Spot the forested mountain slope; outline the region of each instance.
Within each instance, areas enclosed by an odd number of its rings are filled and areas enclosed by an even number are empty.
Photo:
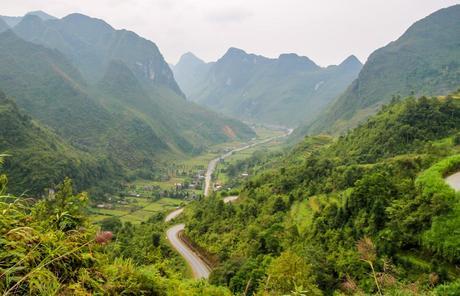
[[[460,4],[438,11],[414,24],[397,40],[374,52],[365,64],[358,77],[334,103],[318,116],[315,122],[310,126],[301,130],[300,134],[322,132],[326,131],[337,134],[342,132],[351,126],[355,126],[369,115],[375,113],[381,105],[389,102],[393,96],[422,95],[444,95],[457,89],[460,85]]]
[[[25,40],[40,44],[46,47],[60,50],[78,68],[88,82],[96,82],[104,76],[111,61],[119,60],[126,64],[135,75],[144,82],[169,87],[180,95],[181,92],[174,79],[172,72],[164,60],[158,48],[154,43],[139,36],[133,32],[125,30],[116,30],[108,24],[102,20],[75,13],[61,19],[43,20],[39,17],[34,15],[27,15],[14,28],[15,33]]]
[[[270,59],[265,57],[247,53],[240,49],[230,48],[225,55],[216,62],[207,64],[187,53],[174,68],[175,74],[180,84],[184,86],[188,98],[210,108],[238,118],[270,124],[289,126],[295,126],[303,122],[310,120],[333,99],[342,92],[357,75],[362,65],[353,55],[337,66],[320,67],[306,57],[302,57],[295,54],[282,54],[276,59]]]
[[[107,103],[114,99],[117,109],[113,112],[122,113],[133,113],[146,119],[157,135],[174,148],[184,151],[197,151],[212,143],[229,140],[224,131],[225,126],[232,128],[237,136],[244,138],[253,137],[252,131],[241,123],[223,118],[217,116],[185,101],[169,67],[155,44],[139,36],[133,32],[125,30],[116,30],[103,21],[79,14],[71,14],[61,19],[57,19],[44,21],[35,16],[27,16],[14,28],[14,32],[26,40],[59,50],[75,65],[94,92],[94,97]],[[129,87],[128,83],[120,81],[120,74],[131,79],[135,93],[131,94],[120,86]],[[102,84],[107,84],[109,79],[118,79],[117,83],[112,83],[112,88],[98,88]],[[131,105],[121,104],[119,99],[120,93],[126,94],[124,100]],[[128,102],[130,98],[137,96],[141,93],[143,97],[135,102]],[[207,128],[195,128],[204,123]]]
[[[459,291],[459,272],[456,267],[460,261],[460,238],[455,230],[459,225],[460,196],[444,182],[443,177],[460,169],[460,93],[448,98],[410,98],[401,102],[394,102],[357,128],[337,140],[325,137],[308,137],[281,160],[268,155],[264,167],[272,167],[261,172],[245,183],[238,203],[225,205],[219,197],[212,197],[196,202],[188,214],[186,234],[201,247],[215,256],[217,265],[210,277],[211,283],[225,285],[235,293],[246,291],[250,295],[256,291],[270,295],[282,295],[295,291],[307,291],[308,295],[330,295],[341,292],[347,295],[365,294],[406,295],[456,295]]]
[[[71,146],[58,136],[32,120],[29,116],[20,112],[14,102],[6,98],[5,94],[0,91],[0,151],[9,155],[5,160],[4,170],[8,171],[9,177],[8,187],[10,193],[22,194],[38,196],[45,194],[45,188],[53,188],[66,177],[72,177],[80,188],[89,188],[95,185],[102,185],[106,190],[109,185],[113,187],[113,181],[119,179],[120,168],[115,166],[112,162],[96,158]]]
[[[75,147],[81,150],[96,152],[101,155],[109,156],[128,167],[137,168],[147,159],[154,159],[155,155],[168,147],[149,126],[138,119],[121,114],[112,114],[90,95],[86,83],[78,72],[61,53],[24,41],[8,30],[0,36],[0,55],[1,73],[0,86],[7,94],[13,98],[20,108],[24,110],[34,118],[55,130],[57,134],[64,138]],[[139,143],[149,143],[139,148]]]

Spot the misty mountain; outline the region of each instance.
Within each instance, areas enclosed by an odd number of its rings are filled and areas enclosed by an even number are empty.
[[[0,17],[0,33],[5,31],[9,29],[10,29],[10,28],[6,22],[2,19]]]
[[[173,74],[154,43],[139,36],[133,32],[125,30],[116,30],[108,24],[102,20],[93,18],[80,14],[71,14],[61,19],[44,21],[39,17],[32,15],[25,16],[23,20],[14,28],[15,33],[25,40],[40,44],[52,49],[56,49],[64,53],[90,83],[100,80],[105,74],[109,65],[112,60],[119,60],[125,63],[135,75],[145,83],[167,86],[179,94],[182,94],[174,79]]]
[[[460,85],[460,4],[436,12],[412,25],[399,39],[376,51],[371,55],[361,71],[358,77],[350,86],[330,107],[317,117],[316,121],[310,126],[302,129],[301,134],[325,131],[339,133],[357,124],[378,110],[379,106],[390,102],[393,96],[424,95],[443,95],[457,89]]]
[[[362,65],[353,55],[339,65],[322,68],[306,57],[302,57],[295,54],[282,54],[276,60],[253,54],[249,54],[240,49],[230,48],[223,57],[216,62],[207,64],[189,53],[183,56],[180,61],[174,68],[175,76],[189,99],[223,113],[242,119],[264,123],[290,126],[294,126],[309,120],[317,114],[333,99],[342,92],[357,75]]]
[[[214,63],[206,63],[202,60],[196,57],[193,53],[189,52],[183,55],[182,55],[178,63],[172,67],[176,81],[177,81],[183,91],[187,94],[192,94],[198,91],[197,87],[198,88],[203,84],[207,74]]]
[[[0,16],[0,20],[1,19],[7,23],[9,27],[13,27],[17,25],[24,17],[22,16]],[[57,18],[42,11],[31,11],[26,14],[26,16],[29,15],[33,15],[38,17],[43,20],[48,20],[57,19]]]

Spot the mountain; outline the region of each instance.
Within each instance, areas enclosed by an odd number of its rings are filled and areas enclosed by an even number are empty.
[[[37,16],[41,19],[45,21],[48,20],[54,20],[59,19],[43,11],[39,10],[37,11],[32,11],[27,13],[26,16],[32,15]]]
[[[0,17],[0,33],[1,33],[9,29],[10,29],[10,28],[6,22],[2,19]]]
[[[121,167],[120,173],[124,175],[158,171],[170,156],[198,153],[210,145],[236,139],[246,139],[254,136],[254,132],[248,127],[240,122],[222,117],[185,100],[170,71],[164,73],[164,77],[152,80],[133,70],[123,60],[115,59],[110,61],[100,81],[90,81],[75,67],[69,58],[58,50],[23,40],[10,30],[0,34],[0,86],[15,102],[22,111],[26,113],[70,144],[73,148],[90,153],[98,159],[105,159],[110,166]],[[37,16],[26,16],[16,27],[25,28],[25,24],[32,22],[38,25],[30,28],[29,34],[41,32],[40,24],[59,20],[42,21]]]
[[[165,141],[176,146],[180,146],[181,151],[198,151],[207,145],[229,139],[226,134],[226,126],[231,127],[237,136],[244,138],[253,136],[253,132],[249,128],[238,122],[224,118],[220,120],[215,114],[204,110],[185,100],[170,68],[154,43],[139,36],[133,32],[113,29],[110,25],[101,20],[78,14],[71,14],[61,19],[44,21],[35,16],[26,16],[13,30],[24,39],[62,52],[77,68],[94,91],[96,97],[112,107],[116,105],[118,112],[134,113],[150,123],[158,135],[166,137]],[[130,103],[129,111],[118,99],[120,93],[128,94],[127,88],[136,88],[133,92],[137,94],[137,98],[145,103],[139,104],[139,100]],[[112,84],[111,88],[99,87],[103,84],[107,85],[109,79],[119,79],[118,74],[136,81],[130,85],[121,81]],[[123,102],[128,103],[127,96]],[[120,85],[124,86],[123,90]]]
[[[24,193],[39,196],[45,193],[44,188],[53,188],[66,177],[74,179],[79,188],[88,188],[105,181],[107,186],[110,179],[119,179],[119,168],[107,161],[96,158],[87,153],[73,147],[60,137],[45,127],[34,121],[30,117],[19,110],[12,100],[8,99],[3,92],[0,92],[0,152],[9,154],[3,168],[9,175],[8,185],[10,192],[20,194]]]
[[[23,18],[22,16],[0,16],[0,20],[1,19],[7,23],[9,27],[13,27],[20,23]],[[57,19],[57,18],[51,15],[50,15],[43,11],[32,11],[28,13],[25,15],[33,15],[38,17],[43,20],[48,20]]]
[[[368,116],[376,112],[380,105],[390,102],[393,96],[422,95],[442,95],[457,89],[460,85],[460,4],[438,11],[412,25],[399,39],[376,51],[371,55],[356,79],[340,97],[335,100],[333,104],[320,114],[312,125],[303,129],[303,134],[322,132],[340,133],[364,120]]]
[[[139,36],[133,32],[125,30],[116,30],[108,24],[102,20],[93,18],[80,14],[71,14],[63,18],[45,21],[34,15],[26,15],[22,21],[14,27],[15,33],[25,40],[40,44],[46,47],[58,50],[68,57],[73,64],[80,70],[86,80],[91,83],[100,80],[105,74],[112,60],[119,60],[126,64],[133,73],[143,82],[157,86],[162,85],[174,90],[177,94],[182,95],[170,69],[157,47],[154,43]]]
[[[173,68],[174,76],[183,91],[187,94],[191,94],[197,92],[199,87],[203,84],[207,74],[211,67],[212,67],[213,63],[206,63],[202,60],[196,57],[193,53],[189,52],[183,55],[182,55],[179,61]]]
[[[223,57],[214,63],[205,63],[189,53],[184,55],[174,69],[175,76],[189,99],[203,105],[237,118],[269,124],[289,126],[296,126],[301,123],[309,120],[325,107],[329,102],[342,92],[357,75],[361,67],[361,63],[353,56],[349,57],[341,65],[322,68],[306,57],[302,57],[295,54],[282,54],[276,59],[270,59],[265,57],[247,53],[241,49],[230,48]]]

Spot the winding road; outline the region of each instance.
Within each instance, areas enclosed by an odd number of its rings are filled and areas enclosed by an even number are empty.
[[[168,239],[174,248],[186,261],[189,265],[192,270],[194,278],[198,279],[203,278],[207,279],[212,269],[187,245],[184,242],[181,238],[180,235],[183,231],[185,227],[185,224],[178,224],[168,229],[166,234]]]
[[[179,208],[175,210],[168,214],[165,218],[165,222],[169,222],[171,221],[178,216],[184,211],[184,208]]]
[[[181,237],[181,233],[184,231],[185,225],[183,224],[179,224],[173,226],[167,230],[166,235],[173,248],[186,260],[192,271],[194,278],[199,279],[203,278],[206,279],[209,277],[211,271],[211,267],[201,259],[199,255],[187,245]],[[220,160],[224,159],[230,156],[234,153],[242,151],[259,145],[264,144],[276,139],[288,136],[292,133],[293,129],[289,129],[287,133],[283,135],[273,137],[263,140],[238,148],[226,153],[219,157],[214,159],[209,162],[205,178],[205,186],[204,195],[207,196],[212,192],[212,176]],[[181,214],[184,210],[184,208],[179,208],[165,216],[165,222],[170,222]],[[239,196],[228,196],[223,199],[224,203],[228,203],[235,202]]]
[[[450,176],[445,179],[448,184],[457,191],[460,191],[460,172],[459,172]]]
[[[270,142],[276,139],[283,138],[288,136],[293,133],[293,129],[287,129],[286,133],[282,135],[276,136],[269,138],[250,144],[244,146],[230,151],[224,154],[219,157],[214,159],[209,162],[205,176],[205,184],[204,195],[207,196],[212,192],[212,176],[219,162],[224,159],[227,158],[235,153],[260,145]]]

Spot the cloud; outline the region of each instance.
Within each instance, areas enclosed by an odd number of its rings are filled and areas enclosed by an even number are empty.
[[[233,7],[235,8],[229,8],[211,11],[205,15],[205,20],[209,22],[216,23],[232,23],[241,22],[253,16],[253,12],[243,8],[237,8]]]

